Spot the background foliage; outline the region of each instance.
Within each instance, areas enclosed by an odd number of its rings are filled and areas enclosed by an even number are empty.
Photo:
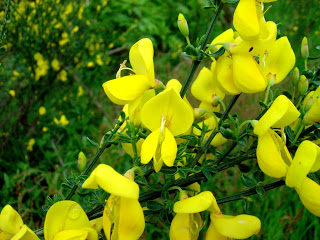
[[[106,80],[114,78],[120,63],[127,59],[130,46],[141,38],[148,37],[153,41],[155,49],[155,67],[156,77],[164,82],[173,78],[184,81],[190,62],[180,56],[185,45],[184,40],[176,26],[176,19],[180,12],[184,14],[189,24],[191,42],[204,34],[212,12],[203,8],[210,3],[202,0],[151,1],[143,0],[95,1],[83,0],[74,2],[58,0],[32,1],[11,1],[5,33],[5,38],[2,43],[6,51],[0,54],[0,187],[1,207],[6,204],[12,204],[21,214],[27,224],[34,228],[40,228],[45,214],[41,207],[48,203],[47,195],[53,198],[54,194],[62,195],[68,192],[60,186],[65,178],[70,176],[72,172],[79,173],[76,160],[79,151],[83,151],[89,159],[94,153],[95,143],[114,125],[113,121],[120,111],[106,98],[101,86]],[[257,238],[270,239],[319,239],[320,229],[317,218],[304,209],[296,194],[287,187],[268,193],[264,198],[256,196],[247,208],[261,219],[263,223],[262,231]],[[287,35],[297,56],[300,55],[300,42],[304,35],[308,37],[311,56],[320,55],[314,46],[319,45],[320,25],[319,0],[306,1],[290,0],[275,1],[266,14],[266,18],[278,23],[279,35]],[[101,157],[102,161],[111,165],[120,171],[127,168],[128,156],[118,147],[112,147]],[[221,197],[226,192],[233,193],[244,187],[235,173],[230,170],[230,177],[218,176],[213,184],[224,191],[216,193]],[[228,5],[224,9],[212,35],[216,35],[232,26],[232,16],[235,5]],[[147,225],[148,238],[166,239],[168,230],[160,224],[156,226]],[[241,101],[245,106],[245,113],[253,116],[252,110],[257,107],[249,96]],[[229,212],[229,204],[237,204],[238,213],[243,212],[242,202],[224,204],[224,211]],[[2,0],[0,4],[0,20],[4,17],[6,2]],[[46,108],[45,114],[40,114],[40,107]],[[297,66],[302,69],[303,63],[298,61]],[[288,79],[284,84],[291,86]]]

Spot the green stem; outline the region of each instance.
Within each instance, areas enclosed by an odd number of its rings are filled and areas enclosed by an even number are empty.
[[[4,16],[1,26],[0,39],[0,43],[2,42],[2,38],[4,33],[5,27],[7,21],[7,17],[9,9],[9,7],[11,0],[7,0],[5,14],[4,12]]]
[[[183,98],[185,96],[186,92],[190,85],[196,70],[199,65],[201,61],[201,53],[200,53],[197,60],[193,61],[190,69],[182,87],[180,93],[181,98]],[[219,4],[218,8],[216,12],[212,18],[207,30],[207,31],[203,40],[200,47],[200,50],[204,50],[205,49],[213,30],[215,24],[218,17],[219,16],[224,4],[220,1]]]
[[[211,134],[204,145],[201,149],[200,152],[198,152],[194,159],[187,166],[193,168],[197,163],[201,157],[206,151],[210,145],[211,142],[215,136],[218,132],[217,129],[219,130],[221,124],[228,115],[230,111],[239,97],[240,95],[240,94],[234,96],[226,109],[223,114],[219,121],[218,126]]]
[[[271,89],[271,84],[269,83],[266,90],[264,102],[267,106],[268,99],[269,97],[270,87]]]
[[[300,125],[298,125],[296,131],[298,128],[298,130],[292,143],[292,144],[296,144],[295,143],[298,139],[303,129],[304,129],[304,125],[301,119],[300,120],[298,124]]]
[[[244,197],[253,195],[257,194],[257,192],[255,188],[251,188],[251,189],[228,196],[219,198],[217,198],[217,203],[220,204],[229,202],[243,199]],[[261,187],[266,191],[268,191],[272,189],[277,188],[281,186],[285,185],[285,183],[283,180],[279,180],[279,181],[268,184]]]
[[[114,134],[116,133],[123,123],[123,121],[120,121],[114,129],[113,129],[101,148],[99,148],[94,157],[90,163],[87,167],[82,174],[83,175],[87,175],[91,170],[96,163],[99,158],[106,148],[110,147],[112,145],[109,143]],[[70,200],[75,193],[78,187],[78,185],[77,184],[73,186],[65,200]]]
[[[232,142],[232,144],[224,154],[222,155],[221,156],[217,161],[216,164],[219,165],[230,153],[237,145],[239,143],[235,142]]]
[[[191,44],[189,37],[190,36],[186,36],[186,40],[188,45],[192,45]]]

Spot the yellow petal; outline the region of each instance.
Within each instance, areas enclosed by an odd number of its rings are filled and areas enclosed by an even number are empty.
[[[135,126],[139,126],[137,125],[141,124],[141,110],[146,102],[150,100],[151,98],[155,96],[155,92],[154,89],[151,89],[147,90],[139,97],[135,100],[129,103],[128,106],[128,112],[129,120],[133,122]]]
[[[229,57],[225,56],[221,56],[217,61],[215,71],[217,82],[222,91],[226,94],[231,95],[236,95],[240,93],[240,91],[236,86],[233,79],[233,60]]]
[[[320,187],[317,183],[310,179],[306,177],[303,182],[300,188],[296,190],[299,196],[301,201],[306,208],[313,214],[318,217],[320,217]]]
[[[119,221],[118,232],[119,240],[123,239],[130,240],[137,240],[143,234],[145,226],[145,221],[142,208],[138,200],[133,199],[123,198],[121,196],[120,201],[120,208]]]
[[[191,87],[191,92],[194,97],[199,100],[205,102],[212,103],[213,97],[217,96],[221,98],[223,101],[223,99],[225,95],[217,86],[216,81],[214,81],[214,76],[212,72],[207,68],[203,67],[198,76],[194,82]]]
[[[143,143],[141,147],[141,163],[146,164],[148,164],[154,156],[158,145],[159,140],[160,128],[154,131],[150,134],[148,136]]]
[[[166,165],[170,167],[173,166],[174,161],[176,157],[177,151],[177,144],[174,137],[170,131],[169,132],[168,128],[165,128],[164,134],[164,138],[165,137],[161,147],[161,157],[163,161]]]
[[[149,85],[154,88],[155,82],[154,71],[153,56],[154,54],[153,45],[150,39],[146,38],[140,40],[132,46],[129,53],[129,57],[130,63],[132,66],[136,74],[143,75],[147,76]]]
[[[277,145],[275,143],[272,136],[277,134],[271,130],[260,136],[258,137],[257,156],[258,164],[261,170],[266,174],[271,177],[278,178],[284,177],[286,175],[288,166],[287,166],[282,157]]]
[[[0,230],[6,233],[13,234],[13,235],[17,233],[23,225],[23,221],[18,212],[13,209],[10,205],[6,205],[2,210],[0,216]]]
[[[267,83],[265,78],[261,71],[260,67],[252,56],[248,53],[243,53],[241,54],[236,54],[232,55],[233,63],[233,77],[235,85],[241,92],[248,93],[257,93],[263,91],[267,87]]]
[[[98,189],[98,184],[102,189],[111,194],[118,196],[130,198],[134,199],[138,199],[139,195],[139,187],[134,181],[130,180],[117,172],[111,167],[105,164],[99,164],[90,175],[88,179],[83,183],[82,188]]]
[[[257,38],[259,34],[260,30],[260,26],[257,14],[256,4],[256,0],[241,0],[238,4],[234,13],[233,24],[235,28],[243,40],[253,40]]]
[[[174,208],[173,211],[177,213],[195,213],[204,211],[208,209],[215,203],[215,199],[213,195],[210,191],[205,191],[195,196],[179,201],[174,204]]]
[[[106,205],[104,209],[103,216],[103,227],[105,235],[107,238],[107,240],[110,240],[111,236],[111,232],[112,222],[109,215],[109,210],[110,208],[109,203],[112,198],[112,195],[111,195],[108,200]]]
[[[99,217],[101,218],[95,218],[97,219],[90,220],[90,224],[91,228],[93,228],[96,232],[100,233],[101,230],[103,226],[103,217]]]
[[[295,64],[296,58],[295,60],[295,55],[292,49],[289,41],[287,37],[281,37],[280,39],[276,40],[272,46],[267,50],[267,57],[265,63],[265,68],[263,69],[263,73],[266,77],[269,73],[276,76],[275,81],[275,83],[278,83],[282,81],[288,74],[291,71]]]
[[[131,76],[127,76],[116,79],[110,80],[106,82],[102,85],[105,92],[109,99],[114,103],[119,105],[123,105],[131,102],[135,100],[143,94],[144,92],[152,87],[148,81],[147,77],[143,75],[129,75]]]
[[[224,236],[219,233],[212,222],[211,222],[207,231],[205,240],[230,240],[230,238]]]
[[[261,223],[260,219],[254,216],[249,215],[245,215],[231,216],[219,214],[211,214],[210,218],[211,218],[212,223],[220,234],[227,237],[237,239],[245,239],[250,237],[255,234],[258,234],[261,228]]]
[[[133,150],[132,145],[131,143],[123,143],[121,144],[125,152],[131,156],[133,158],[134,158],[134,154]],[[140,138],[142,139],[140,139],[136,142],[136,146],[138,155],[139,157],[141,154],[141,147],[144,141],[144,139]]]
[[[178,240],[182,239],[189,240],[193,240],[190,238],[189,219],[189,215],[191,214],[185,213],[177,213],[173,219],[171,223],[170,230],[170,240]]]
[[[284,126],[287,126],[294,122],[300,115],[300,113],[293,104],[286,96],[283,95],[279,95],[275,100],[271,106],[268,110],[261,118],[255,126],[254,129],[254,133],[260,136],[260,135],[265,134],[268,130],[268,129],[272,127],[277,128]]]
[[[87,216],[84,211],[78,203],[71,201],[66,200],[58,202],[51,206],[47,213],[45,220],[44,227],[44,235],[46,240],[52,240],[56,234],[64,230],[78,229],[85,228],[90,228],[89,220]]]
[[[300,188],[304,180],[307,176],[308,173],[311,172],[312,167],[314,166],[317,160],[318,160],[317,166],[318,165],[319,165],[320,160],[320,156],[318,156],[318,151],[320,154],[320,148],[315,144],[309,141],[303,141],[298,148],[296,152],[292,162],[288,170],[288,172],[286,178],[286,185],[289,187]],[[318,170],[320,169],[316,169],[314,170]]]
[[[65,230],[58,233],[54,236],[53,240],[98,240],[98,235],[96,231],[92,228],[81,228],[83,229],[79,229]]]
[[[313,100],[313,103],[311,107],[308,111],[304,117],[303,122],[307,125],[313,125],[319,122],[320,120],[320,88],[319,86],[312,96]]]
[[[161,125],[161,119],[165,116],[166,121],[165,125],[170,131],[174,136],[181,134],[187,131],[191,126],[193,122],[193,112],[188,105],[183,101],[178,93],[172,88],[162,92],[157,95],[147,102],[144,106],[141,112],[141,118],[142,122],[146,127],[152,131],[157,130]]]
[[[277,34],[277,26],[274,22],[270,21],[266,22],[266,26],[268,29],[268,34],[267,38],[264,39],[260,38],[256,40],[252,41],[245,41],[240,38],[242,37],[238,37],[235,41],[236,41],[236,47],[233,48],[229,51],[233,54],[240,53],[249,53],[253,56],[258,56],[262,57],[265,53],[265,50],[268,48],[275,42]],[[262,59],[260,61],[262,64]]]
[[[230,28],[219,35],[211,42],[211,45],[218,43],[225,43],[223,42],[233,43],[234,39],[234,34],[233,29]],[[216,47],[216,51],[217,50],[223,45],[217,45]]]
[[[40,238],[29,228],[25,225],[24,224],[17,234],[16,234],[10,239],[13,240],[40,240]]]

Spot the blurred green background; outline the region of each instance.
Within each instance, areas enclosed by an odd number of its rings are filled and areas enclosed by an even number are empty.
[[[60,185],[71,172],[79,173],[77,166],[77,158],[79,151],[83,151],[91,159],[96,148],[87,138],[99,143],[101,136],[112,128],[121,109],[110,102],[104,93],[101,85],[107,80],[114,78],[120,64],[127,59],[130,47],[141,38],[149,37],[154,44],[155,54],[154,59],[156,78],[164,82],[174,78],[183,81],[187,74],[191,60],[179,56],[186,44],[176,25],[177,15],[182,12],[188,21],[191,43],[204,34],[213,12],[203,7],[211,5],[209,1],[191,0],[160,1],[136,0],[96,0],[62,1],[58,0],[30,1],[11,1],[9,15],[5,31],[6,36],[2,44],[7,50],[0,55],[0,187],[1,208],[6,204],[11,204],[33,229],[40,228],[45,214],[41,207],[47,203],[46,195],[67,194]],[[253,197],[252,212],[261,219],[263,224],[261,233],[255,238],[264,239],[319,239],[320,233],[319,219],[304,209],[296,193],[284,187],[270,192],[263,198]],[[300,56],[300,43],[304,35],[308,37],[311,57],[320,54],[315,48],[320,42],[320,0],[280,0],[266,5],[265,9],[272,5],[265,15],[266,20],[272,20],[278,24],[279,34],[288,36],[297,57]],[[130,159],[120,148],[112,147],[103,154],[101,161],[109,164],[118,169],[124,168],[124,162]],[[212,38],[232,26],[232,16],[236,4],[225,6],[214,30]],[[235,193],[238,189],[232,187],[230,183],[239,182],[237,186],[242,187],[236,171],[231,171],[229,177],[219,175],[220,187],[224,187],[219,196]],[[161,229],[162,225],[156,226],[147,225],[146,238],[168,239],[168,228]],[[243,97],[237,109],[245,112],[247,119],[253,116],[258,104]],[[224,204],[225,213],[233,214],[242,212],[241,202]],[[7,1],[0,0],[0,18],[2,22]],[[298,59],[297,66],[302,70],[303,62]],[[284,84],[292,86],[288,78]],[[309,66],[317,64],[314,60]]]

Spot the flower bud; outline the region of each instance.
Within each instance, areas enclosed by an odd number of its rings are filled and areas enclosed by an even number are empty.
[[[81,151],[78,156],[78,167],[81,172],[85,169],[87,162],[87,161],[86,157],[82,151]]]
[[[198,119],[202,117],[207,113],[209,112],[205,109],[199,108],[194,108],[194,115],[195,119]]]
[[[308,89],[308,79],[303,75],[301,75],[299,79],[298,87],[298,91],[300,96],[304,96],[307,93]]]
[[[181,33],[186,37],[189,35],[189,31],[187,22],[183,14],[180,13],[178,17],[177,23],[178,25],[178,27]]]
[[[301,43],[301,52],[302,58],[306,60],[309,56],[308,41],[306,37],[304,37]]]
[[[296,67],[295,67],[292,73],[292,82],[295,87],[298,83],[299,81],[299,74],[300,76],[299,71],[300,70]]]

